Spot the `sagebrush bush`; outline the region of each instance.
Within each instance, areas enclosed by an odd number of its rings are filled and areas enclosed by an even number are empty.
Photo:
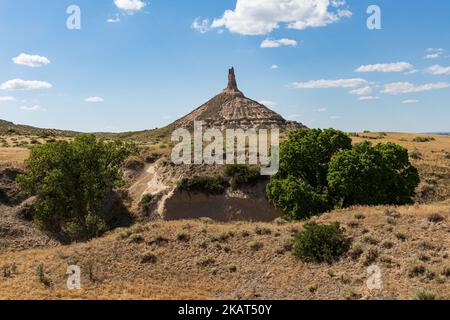
[[[295,239],[294,248],[294,253],[298,258],[319,263],[324,262],[330,263],[346,251],[346,237],[338,222],[329,225],[323,224],[318,224],[314,222],[311,222],[304,225],[304,230],[298,233]]]

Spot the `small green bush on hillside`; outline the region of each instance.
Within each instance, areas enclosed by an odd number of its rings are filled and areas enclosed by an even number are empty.
[[[240,165],[235,164],[231,165],[225,165],[224,172],[226,176],[231,178],[230,184],[233,189],[236,189],[246,184],[255,182],[256,180],[260,178],[260,170],[255,167],[251,167],[244,165]]]
[[[420,143],[426,142],[435,141],[435,138],[433,137],[422,137],[418,136],[420,137],[415,137],[413,140],[413,142],[422,142]]]
[[[303,230],[297,234],[294,245],[294,254],[299,258],[309,261],[318,262],[316,263],[326,262],[330,263],[346,251],[346,241],[344,233],[338,222],[328,225],[322,224],[318,224],[314,222],[310,222],[305,225]]]
[[[191,192],[202,192],[208,194],[221,194],[225,192],[227,186],[227,182],[221,177],[199,176],[195,176],[191,178],[186,178],[182,180],[179,184],[180,190]]]

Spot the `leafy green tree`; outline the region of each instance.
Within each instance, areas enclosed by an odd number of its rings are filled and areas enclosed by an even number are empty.
[[[329,165],[328,182],[330,188],[330,192],[338,198],[344,207],[357,204],[366,205],[392,204],[399,205],[411,203],[417,187],[420,181],[417,169],[411,165],[408,156],[408,151],[395,143],[380,144],[375,146],[368,142],[359,144],[355,145],[353,149],[340,152],[333,157]]]
[[[106,142],[97,140],[94,135],[80,135],[75,137],[73,142],[62,141],[49,143],[33,147],[29,158],[26,162],[26,172],[16,178],[21,189],[31,195],[37,195],[35,215],[35,221],[45,230],[74,239],[85,239],[97,236],[107,230],[107,221],[102,209],[107,198],[115,188],[123,185],[121,167],[125,159],[137,150],[135,145],[119,141]]]
[[[411,203],[414,196],[415,189],[420,182],[417,169],[411,165],[407,150],[399,145],[393,143],[379,144],[375,146],[368,142],[352,145],[350,137],[342,132],[332,129],[323,130],[317,129],[312,130],[305,129],[290,133],[288,140],[282,143],[280,150],[280,169],[278,174],[272,177],[266,188],[266,192],[269,200],[273,205],[284,210],[287,218],[294,219],[303,219],[336,207],[345,207],[358,204],[365,205],[393,204],[398,205]]]
[[[327,178],[328,164],[334,154],[342,150],[348,150],[352,148],[352,139],[342,132],[334,129],[328,129],[324,130],[318,129],[301,129],[290,134],[287,140],[280,145],[280,168],[278,177],[285,177],[290,175],[303,180],[308,183],[313,187],[322,190],[326,188],[327,182]]]
[[[352,145],[351,139],[342,132],[332,129],[323,130],[319,129],[301,129],[290,134],[287,140],[281,144],[280,151],[280,169],[278,174],[273,177],[267,186],[266,191],[269,201],[275,206],[284,210],[286,214],[286,218],[293,219],[303,219],[319,213],[327,211],[333,207],[333,201],[328,195],[327,176],[328,168],[328,164],[333,155],[339,151],[351,149]]]

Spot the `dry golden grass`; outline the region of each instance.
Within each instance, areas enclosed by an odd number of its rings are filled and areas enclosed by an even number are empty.
[[[30,152],[29,149],[23,148],[0,148],[0,166],[7,165],[18,166],[22,166],[24,162],[28,157]]]
[[[104,237],[87,243],[48,249],[37,249],[14,253],[7,253],[0,256],[2,264],[17,264],[17,273],[8,278],[0,278],[0,299],[7,299],[335,299],[356,298],[360,299],[383,298],[411,299],[418,288],[427,288],[436,293],[439,299],[450,299],[450,278],[442,273],[446,267],[450,267],[448,234],[450,214],[448,205],[435,204],[394,208],[384,207],[359,207],[336,211],[318,218],[318,222],[340,221],[352,241],[353,248],[360,246],[363,251],[361,257],[354,259],[348,255],[331,265],[308,263],[299,260],[286,248],[294,232],[300,229],[302,224],[211,223],[206,221],[155,222],[115,231]],[[380,253],[375,262],[382,270],[383,289],[370,291],[366,286],[367,277],[364,256],[372,248]],[[82,267],[82,290],[69,291],[66,286],[66,267],[74,264]],[[43,264],[46,271],[45,278],[51,285],[42,284],[35,273],[38,264]],[[446,220],[440,223],[428,222],[428,216],[432,213],[440,213]],[[423,274],[410,275],[414,263],[426,268]],[[144,263],[143,256],[153,254],[157,262]],[[310,286],[318,286],[315,292],[310,291]],[[256,233],[257,226],[265,231]]]
[[[419,169],[423,181],[421,187],[432,187],[438,199],[430,198],[431,203],[397,207],[358,207],[334,211],[317,218],[318,222],[328,223],[339,220],[352,242],[351,253],[359,246],[362,251],[360,258],[347,254],[331,265],[309,263],[297,260],[288,249],[293,234],[301,228],[303,223],[214,223],[207,221],[192,221],[154,222],[112,232],[102,238],[83,243],[59,247],[0,253],[0,266],[16,264],[17,273],[5,278],[0,269],[0,299],[369,299],[380,298],[413,299],[415,291],[420,288],[432,290],[439,299],[450,299],[450,251],[450,158],[450,136],[433,136],[435,141],[417,143],[412,141],[417,134],[389,133],[381,139],[368,139],[374,143],[392,141],[420,154],[420,158],[412,160]],[[383,290],[369,290],[366,285],[367,277],[366,254],[377,251],[375,263],[382,269]],[[67,290],[67,267],[74,264],[82,268],[82,290]],[[36,274],[36,268],[40,263],[45,267],[44,285]],[[438,223],[428,221],[432,213],[439,213],[445,220]],[[367,140],[360,136],[380,136],[374,133],[354,137],[354,143]],[[0,150],[0,159],[12,160],[1,154],[15,149]],[[150,146],[155,152],[160,151],[159,142]],[[143,258],[156,258],[155,262],[143,262]],[[256,232],[257,225],[264,232]],[[422,274],[418,266],[424,267]]]

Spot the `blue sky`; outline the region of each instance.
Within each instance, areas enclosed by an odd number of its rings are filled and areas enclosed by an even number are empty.
[[[300,121],[310,127],[333,127],[348,131],[362,130],[420,132],[450,131],[450,38],[449,1],[365,0],[197,0],[94,0],[1,0],[0,5],[0,119],[37,126],[86,131],[117,131],[149,129],[166,125],[189,112],[222,90],[226,85],[227,67],[235,66],[240,89],[250,98],[261,101],[289,119]],[[368,5],[378,5],[381,9],[382,30],[369,30],[366,25]],[[81,30],[68,30],[66,8],[76,4],[81,10]]]

